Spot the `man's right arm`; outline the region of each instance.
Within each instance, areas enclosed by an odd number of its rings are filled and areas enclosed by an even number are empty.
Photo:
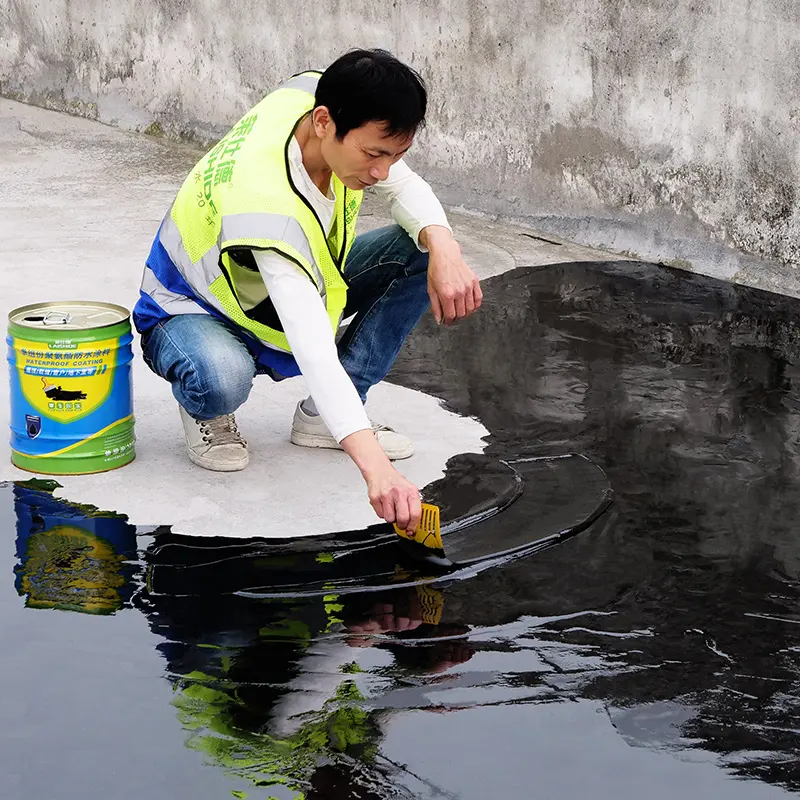
[[[334,334],[323,301],[311,280],[294,264],[271,251],[254,251],[255,260],[281,322],[287,339],[319,413],[333,436],[358,467],[367,485],[370,503],[381,518],[412,530],[418,526],[421,513],[418,489],[396,470],[377,441],[356,389],[339,360]]]

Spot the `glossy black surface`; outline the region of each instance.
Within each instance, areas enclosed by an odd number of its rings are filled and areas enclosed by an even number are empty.
[[[52,500],[40,483],[0,490],[7,546],[0,602],[2,709],[0,764],[5,797],[380,798],[629,798],[785,797],[799,789],[800,546],[798,539],[800,303],[651,266],[626,263],[563,266],[517,271],[486,282],[483,310],[460,328],[439,329],[426,318],[401,355],[391,379],[436,394],[455,410],[480,418],[490,431],[487,454],[507,461],[573,452],[584,453],[604,469],[614,490],[615,505],[586,531],[538,552],[462,578],[365,593],[336,592],[296,597],[263,595],[265,572],[290,584],[299,556],[219,550],[216,564],[179,549],[166,530],[135,531],[122,519]],[[307,548],[296,586],[330,576],[336,548]],[[518,525],[524,496],[484,525]],[[418,565],[395,563],[401,584],[425,577]],[[366,571],[386,575],[378,561],[365,560]]]

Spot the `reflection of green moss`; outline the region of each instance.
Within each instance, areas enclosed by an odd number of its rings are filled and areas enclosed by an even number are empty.
[[[306,713],[297,732],[283,739],[266,734],[244,730],[235,723],[235,712],[245,707],[235,694],[218,688],[221,682],[195,671],[176,684],[176,696],[173,701],[184,729],[191,732],[186,745],[201,752],[232,775],[264,787],[281,786],[294,793],[291,800],[303,800],[305,788],[319,763],[334,761],[343,754],[369,762],[373,760],[377,751],[375,728],[368,712],[362,708],[363,697],[353,681],[345,680],[319,711]]]
[[[343,622],[342,618],[338,615],[344,610],[344,605],[339,602],[339,595],[333,594],[328,594],[323,597],[325,613],[328,621],[326,632],[330,631],[334,626]]]
[[[298,619],[285,619],[273,623],[260,629],[259,636],[263,638],[280,638],[300,642],[307,643],[310,638],[310,632],[307,624]]]

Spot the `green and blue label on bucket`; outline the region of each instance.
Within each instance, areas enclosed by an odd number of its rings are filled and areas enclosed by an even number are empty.
[[[134,459],[134,430],[131,383],[132,338],[127,311],[121,307],[86,303],[66,303],[24,307],[11,313],[7,341],[11,380],[11,438],[12,462],[21,469],[53,475],[82,474],[110,470],[127,464]]]

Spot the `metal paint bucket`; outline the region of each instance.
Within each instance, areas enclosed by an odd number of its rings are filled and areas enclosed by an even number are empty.
[[[101,472],[124,466],[135,458],[131,384],[132,338],[128,310],[116,305],[76,301],[25,306],[10,312],[7,341],[11,384],[11,460],[15,466],[28,471],[52,475],[71,475]]]

